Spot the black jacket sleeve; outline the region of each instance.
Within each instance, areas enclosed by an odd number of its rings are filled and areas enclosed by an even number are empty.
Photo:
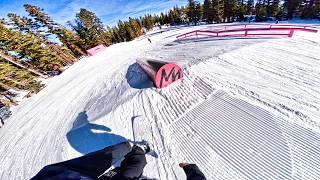
[[[204,175],[197,166],[196,164],[189,164],[183,167],[183,168],[187,177],[187,180],[206,180],[205,176]]]
[[[128,142],[124,142],[115,145],[104,148],[104,149],[93,152],[77,158],[62,162],[46,166],[35,176],[31,180],[44,179],[96,179],[114,164],[118,160],[120,159],[131,151],[131,146]]]

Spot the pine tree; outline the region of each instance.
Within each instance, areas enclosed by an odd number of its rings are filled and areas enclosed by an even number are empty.
[[[130,17],[129,18],[129,22],[128,22],[130,26],[131,30],[132,28],[134,38],[143,35],[142,25],[139,19],[134,19]]]
[[[197,22],[201,19],[201,6],[199,2],[192,0],[188,0],[187,17],[188,15],[189,22],[194,22],[196,26]]]
[[[2,95],[4,91],[11,89],[18,89],[27,90],[33,93],[36,93],[40,91],[40,90],[43,86],[39,82],[35,80],[35,76],[28,71],[15,66],[14,64],[8,63],[7,64],[6,60],[0,57],[0,81],[1,93]]]
[[[18,54],[17,57],[28,65],[28,68],[34,68],[39,69],[42,71],[58,70],[64,65],[60,60],[59,62],[59,57],[52,53],[46,48],[43,47],[42,39],[38,37],[31,33],[23,34],[17,31],[12,30],[0,23],[0,34],[2,34],[0,41],[0,49],[7,52],[12,51]]]
[[[107,46],[111,44],[111,39],[103,25],[102,21],[92,12],[85,9],[81,8],[79,13],[76,14],[76,21],[75,19],[76,24],[75,26],[71,25],[71,26],[76,33],[77,31],[77,33],[80,38],[85,40],[85,45],[86,49],[87,49],[91,48],[100,44],[103,44]]]
[[[189,22],[193,22],[195,17],[195,12],[196,4],[194,0],[188,0],[188,4],[187,15],[189,19]]]
[[[9,54],[9,53],[2,49],[0,49],[0,57],[1,59],[10,63],[17,67],[22,68],[20,69],[24,69],[30,72],[31,73],[41,77],[45,78],[47,77],[43,74],[35,70],[30,68],[31,66],[26,65],[26,63],[22,64],[21,62],[14,57],[10,55]]]
[[[180,24],[182,22],[181,15],[181,11],[178,7],[174,7],[174,8],[169,10],[169,12],[165,15],[162,13],[160,17],[162,16],[162,17],[164,21],[169,21],[165,23],[169,23],[173,25]],[[155,15],[154,18],[156,17]]]
[[[280,0],[273,0],[272,3],[271,12],[271,16],[276,17],[278,19],[279,19],[280,9]]]
[[[272,1],[274,0],[264,0],[263,3],[264,7],[265,5],[266,12],[266,16],[270,17],[271,15],[272,17]]]
[[[118,27],[114,27],[112,28],[108,27],[108,30],[111,34],[112,42],[115,43],[122,42],[124,41],[120,34],[119,29]]]
[[[44,36],[44,35],[39,33],[39,28],[40,30],[41,26],[33,21],[33,20],[26,17],[21,17],[18,15],[13,13],[9,13],[8,16],[8,17],[10,21],[8,24],[14,27],[13,28],[13,29],[24,33],[33,33],[38,35],[39,36]]]
[[[224,0],[224,6],[223,17],[224,21],[227,20],[227,22],[233,22],[235,17],[237,13],[236,10],[237,12],[237,0]]]
[[[63,26],[53,21],[48,15],[43,12],[43,9],[39,8],[39,7],[28,4],[25,4],[24,7],[29,14],[30,16],[34,17],[35,21],[36,21],[44,27],[48,28],[48,33],[50,33],[56,35],[60,41],[61,42],[67,47],[75,54],[78,55],[86,55],[85,51],[84,42],[83,40],[74,33],[70,31]]]
[[[124,23],[124,27],[125,33],[126,41],[130,41],[134,39],[135,37],[134,31],[132,29],[129,23],[127,22]]]
[[[306,19],[317,18],[317,16],[320,17],[319,11],[320,2],[319,0],[306,0],[301,3],[303,5],[301,9],[300,10],[302,11],[301,16],[301,18]]]
[[[194,19],[196,25],[200,20],[202,17],[201,4],[200,3],[196,1],[195,4],[194,15]]]
[[[277,16],[280,10],[280,0],[265,0],[263,3],[264,7],[265,5],[266,12],[266,16],[270,17],[274,17]]]
[[[173,8],[175,9],[173,9],[176,15],[176,20],[174,21],[178,24],[181,24],[182,22],[182,14],[183,14],[181,9],[177,6],[175,7]]]
[[[185,23],[188,21],[188,15],[187,17],[188,9],[188,8],[184,6],[183,5],[180,9],[180,12],[181,16],[180,14],[181,20],[184,24]]]
[[[289,19],[292,19],[294,15],[296,15],[298,7],[301,1],[302,0],[284,0],[284,7],[285,7],[287,11],[287,15]]]
[[[237,0],[231,0],[231,21],[233,22],[237,20],[241,20],[240,21],[244,20],[244,12],[245,12],[244,8],[243,3],[241,5],[241,1]]]
[[[221,23],[224,15],[224,4],[223,0],[213,0],[213,4],[214,16],[214,21],[217,23]]]
[[[314,18],[316,18],[320,19],[320,0],[315,0],[314,5]]]
[[[164,20],[164,24],[170,24],[170,19],[168,14],[167,13],[164,15],[164,19],[162,20]]]
[[[141,21],[142,21],[142,24],[144,28],[148,31],[152,29],[154,25],[153,17],[149,14],[148,14],[144,16]]]
[[[258,0],[255,7],[256,13],[256,21],[259,21],[257,22],[265,20],[265,18],[267,15],[267,11],[266,7],[265,2],[264,0]]]
[[[71,51],[64,47],[48,40],[47,36],[41,28],[41,26],[33,21],[33,20],[26,17],[21,17],[13,13],[9,13],[8,16],[10,22],[8,23],[14,30],[19,31],[24,34],[34,34],[36,38],[39,38],[39,41],[42,41],[43,47],[46,48],[59,57],[60,61],[71,64],[72,63],[76,60],[74,56]]]
[[[253,14],[254,6],[254,0],[249,0],[247,1],[246,10],[246,14],[248,15],[252,15]]]
[[[120,20],[119,20],[117,24],[117,29],[116,29],[118,33],[120,38],[118,39],[122,42],[125,41],[125,37],[126,39],[125,35],[125,31],[123,22]]]
[[[166,23],[164,22],[165,16],[163,12],[162,12],[159,17],[159,21],[160,25],[164,25]]]
[[[247,6],[244,2],[243,0],[239,1],[241,0],[239,0],[235,3],[237,3],[236,9],[233,10],[237,17],[238,17],[238,21],[244,21],[245,19],[246,10]]]
[[[210,0],[205,0],[203,4],[203,18],[207,20],[208,23],[213,21],[213,17],[209,16],[211,15],[210,12],[212,8],[212,1]]]

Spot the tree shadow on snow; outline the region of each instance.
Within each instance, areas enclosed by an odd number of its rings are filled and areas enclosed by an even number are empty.
[[[139,65],[137,63],[133,63],[135,64],[130,65],[127,71],[126,76],[127,81],[130,86],[130,87],[138,89],[144,89],[154,87],[154,85],[152,81]]]
[[[87,117],[86,111],[79,113],[73,124],[73,126],[71,130],[67,133],[67,137],[68,141],[73,148],[77,151],[83,154],[85,154],[98,150],[102,149],[108,146],[111,146],[118,143],[122,142],[127,141],[127,139],[119,135],[118,135],[111,133],[111,129],[105,126],[97,124],[90,123],[88,120],[88,115]]]

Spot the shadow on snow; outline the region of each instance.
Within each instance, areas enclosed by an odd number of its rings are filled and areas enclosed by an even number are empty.
[[[154,87],[154,85],[152,81],[139,65],[137,63],[133,63],[135,64],[130,65],[127,71],[126,76],[127,81],[130,86],[130,87],[138,89],[144,89]]]
[[[119,135],[118,135],[111,133],[111,129],[105,126],[97,124],[90,123],[88,120],[88,115],[87,117],[86,111],[79,113],[73,124],[73,126],[71,130],[67,133],[67,137],[68,141],[73,148],[77,151],[83,154],[85,154],[98,150],[105,148],[105,147],[113,145],[122,142],[127,141],[127,139]]]

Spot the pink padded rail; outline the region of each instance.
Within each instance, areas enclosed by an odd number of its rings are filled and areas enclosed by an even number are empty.
[[[155,82],[154,82],[157,88],[163,88],[178,80],[183,78],[184,74],[182,70],[178,65],[170,63],[171,64],[166,64],[160,68],[157,72],[155,76]]]
[[[176,64],[157,60],[151,59],[138,59],[137,62],[147,75],[153,80],[154,84],[157,88],[163,88],[178,80],[183,78],[184,76],[183,70]]]
[[[218,30],[196,30],[176,36],[177,39],[181,39],[189,37],[194,36],[198,37],[200,35],[217,37],[236,36],[285,36],[292,37],[295,31],[302,31],[315,33],[319,31],[310,26],[305,26],[287,27],[287,25],[280,25],[276,24],[278,25],[270,25],[270,27],[258,28],[249,28],[245,27],[245,28]],[[238,25],[233,25],[236,26]],[[256,33],[251,33],[254,32]]]

